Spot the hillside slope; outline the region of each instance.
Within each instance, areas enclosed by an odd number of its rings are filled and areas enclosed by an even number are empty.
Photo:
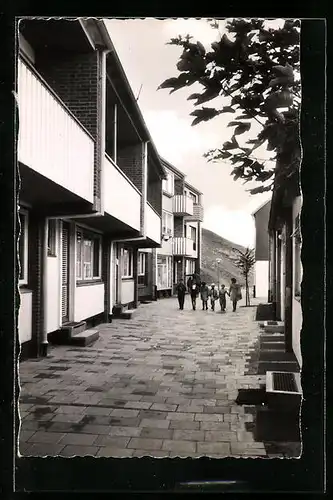
[[[216,259],[222,259],[219,265],[220,273],[220,282],[229,285],[231,278],[236,278],[239,283],[244,284],[244,278],[234,263],[237,254],[233,249],[245,250],[245,247],[232,242],[207,229],[203,228],[202,231],[202,251],[201,274],[200,272],[201,279],[205,281],[209,284],[213,282],[218,283],[218,268]],[[250,287],[253,285],[253,272],[249,278]]]

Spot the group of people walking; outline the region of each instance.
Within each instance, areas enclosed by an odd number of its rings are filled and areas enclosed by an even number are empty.
[[[193,310],[197,309],[196,308],[197,297],[200,296],[202,303],[202,310],[208,310],[208,303],[210,299],[210,306],[212,311],[215,311],[215,303],[218,299],[219,301],[221,312],[225,312],[226,308],[226,296],[229,296],[233,306],[233,311],[236,312],[237,302],[242,298],[241,291],[241,287],[233,277],[228,291],[223,283],[218,289],[213,282],[209,288],[206,282],[201,282],[197,275],[193,275],[188,279],[186,288],[183,279],[180,279],[176,287],[180,311],[184,309],[185,295],[187,290],[189,291]]]

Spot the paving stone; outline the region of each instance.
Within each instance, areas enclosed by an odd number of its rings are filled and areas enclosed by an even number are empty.
[[[169,457],[169,452],[168,452],[164,450],[144,450],[134,449],[132,455],[134,457],[144,457],[161,458],[165,458]]]
[[[222,414],[216,414],[200,413],[196,413],[195,416],[195,420],[198,421],[211,422],[215,421],[219,422],[223,422],[223,419],[224,415]]]
[[[177,453],[178,452],[191,454],[196,452],[196,443],[190,441],[172,440],[164,440],[162,445],[162,449],[168,451]]]
[[[38,431],[34,433],[27,440],[28,442],[33,443],[52,443],[56,444],[60,442],[60,441],[65,435],[64,433],[52,432],[46,432]]]
[[[35,432],[35,430],[23,430],[21,429],[19,433],[19,440],[20,442],[24,442],[26,441],[31,437],[32,437]]]
[[[76,423],[80,422],[82,418],[82,414],[72,414],[60,413],[53,416],[51,423],[52,424],[55,422]]]
[[[127,426],[131,427],[138,426],[140,422],[140,418],[126,418],[110,417],[110,425],[113,426]]]
[[[130,409],[149,409],[152,405],[153,404],[149,402],[139,401],[130,401],[132,402],[127,402],[124,407]]]
[[[167,412],[163,411],[149,410],[141,410],[139,416],[141,418],[147,418],[160,419],[164,420],[166,418]]]
[[[93,444],[97,446],[107,446],[121,449],[126,448],[127,445],[131,438],[131,436],[118,436],[110,435],[99,435],[95,440]]]
[[[96,406],[91,406],[86,409],[85,414],[90,415],[91,415],[110,416],[112,412],[115,409],[111,408],[108,408]]]
[[[175,404],[168,404],[158,403],[154,403],[151,407],[152,410],[161,411],[171,412],[176,411],[177,407],[177,405]]]
[[[143,427],[140,434],[140,437],[148,438],[167,439],[172,437],[173,431],[172,429],[168,429],[154,428]]]
[[[133,452],[134,450],[122,448],[118,448],[110,446],[106,446],[100,448],[96,455],[98,457],[113,457],[122,458],[131,457],[133,456]]]
[[[203,453],[208,455],[213,454],[221,454],[221,456],[228,456],[230,453],[230,445],[229,443],[221,442],[216,443],[204,442],[198,442],[197,445],[197,452],[199,453]]]
[[[86,407],[84,406],[59,406],[55,411],[56,414],[81,414],[85,412],[86,411]]]
[[[96,446],[74,445],[67,445],[60,451],[60,456],[64,456],[68,457],[77,456],[81,457],[84,456],[96,456],[97,453],[100,448]]]
[[[167,413],[167,414],[166,418],[172,420],[178,420],[193,421],[194,419],[195,414],[193,413],[187,413],[175,412],[173,413]]]
[[[173,439],[174,440],[178,440],[183,441],[181,440],[198,441],[204,441],[205,437],[205,435],[204,431],[196,430],[174,430]]]
[[[140,437],[138,438],[131,438],[127,446],[129,448],[151,450],[160,450],[162,446],[163,441],[162,439],[152,438],[148,438]]]
[[[101,425],[87,424],[88,425],[83,425],[79,432],[83,433],[84,434],[106,435],[110,434],[110,426]]]
[[[135,417],[139,415],[139,410],[125,409],[113,409],[111,413],[111,416],[114,417]]]
[[[144,429],[140,427],[115,427],[113,426],[109,428],[109,435],[112,436],[136,437],[140,435]]]
[[[230,413],[231,410],[230,407],[222,406],[204,406],[203,412],[205,413],[212,414],[223,414]]]
[[[61,450],[64,448],[64,444],[44,443],[34,443],[24,452],[24,456],[35,456],[39,457],[50,456],[56,456],[60,455]]]
[[[177,409],[177,412],[184,413],[198,413],[203,412],[204,407],[202,406],[186,405],[188,406],[179,405]]]
[[[170,420],[164,419],[165,420],[159,419],[155,419],[143,418],[140,423],[140,427],[156,428],[165,429],[169,428]]]
[[[218,441],[225,442],[233,442],[231,441],[237,442],[237,436],[236,432],[225,430],[214,430],[212,431],[205,431],[205,435],[204,439],[205,441],[216,442],[220,442]]]
[[[213,421],[201,421],[200,424],[200,429],[203,430],[208,431],[221,430],[232,430],[230,426],[230,423],[222,421],[217,421],[219,422]]]
[[[98,436],[94,434],[72,433],[66,433],[61,439],[60,444],[67,445],[82,445],[82,446],[86,445],[88,446],[93,445],[97,437]],[[103,437],[105,436],[100,436]]]

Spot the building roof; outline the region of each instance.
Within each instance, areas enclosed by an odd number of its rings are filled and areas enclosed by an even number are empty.
[[[167,168],[181,177],[185,179],[186,175],[181,171],[178,169],[168,161],[165,158],[161,157],[160,156],[162,164],[166,166]]]
[[[185,181],[185,186],[196,193],[196,194],[200,195],[204,194],[192,185]]]

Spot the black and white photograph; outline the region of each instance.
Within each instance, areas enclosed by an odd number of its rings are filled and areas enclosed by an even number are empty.
[[[302,21],[296,18],[154,19],[28,17],[17,19],[17,86],[15,94],[18,128],[17,156],[19,177],[17,242],[19,269],[17,280],[19,306],[17,319],[20,350],[17,363],[19,431],[16,437],[18,457],[87,457],[222,458],[299,459],[302,455],[301,415],[302,401],[302,243],[301,218],[303,197],[300,180],[302,145],[300,122],[302,99],[300,44]]]

